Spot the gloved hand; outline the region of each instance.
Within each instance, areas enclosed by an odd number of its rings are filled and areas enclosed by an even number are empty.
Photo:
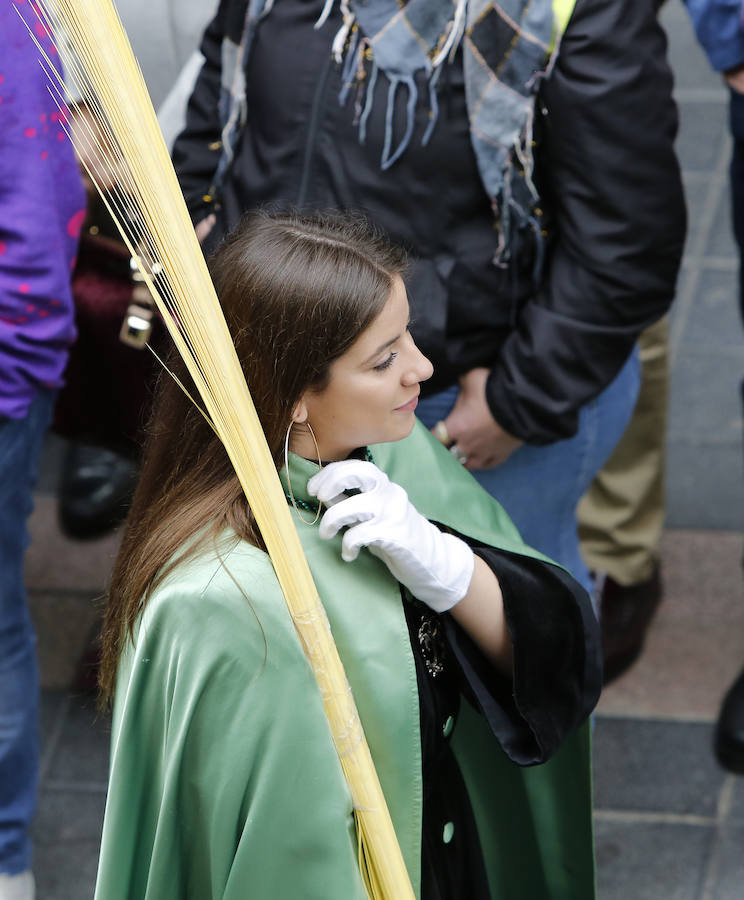
[[[308,482],[308,491],[329,508],[320,521],[319,532],[322,539],[332,539],[343,527],[350,526],[342,539],[342,557],[347,562],[355,560],[362,546],[384,561],[395,578],[410,590],[412,595],[439,613],[447,611],[462,599],[468,591],[473,574],[475,561],[473,552],[463,540],[441,531],[418,512],[410,502],[404,489],[389,480],[386,474],[369,461],[348,460],[328,465]],[[362,492],[349,497],[343,492],[355,489]]]

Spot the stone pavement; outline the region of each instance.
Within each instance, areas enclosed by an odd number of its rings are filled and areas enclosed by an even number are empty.
[[[669,31],[682,123],[679,145],[690,209],[690,234],[672,322],[672,381],[668,481],[669,520],[662,550],[667,597],[650,634],[646,653],[633,670],[605,691],[597,712],[595,732],[597,844],[600,900],[740,900],[744,894],[744,781],[719,770],[710,751],[711,729],[722,692],[744,661],[744,613],[741,560],[744,543],[744,482],[742,478],[741,417],[738,388],[744,369],[744,340],[736,303],[736,257],[730,234],[726,172],[729,144],[726,126],[726,93],[696,45],[679,0],[669,0],[662,16]],[[38,631],[43,684],[42,721],[43,752],[39,809],[35,827],[38,900],[88,900],[92,895],[107,773],[108,721],[96,715],[91,699],[68,690],[76,661],[99,617],[99,598],[118,542],[116,536],[87,543],[65,540],[56,526],[54,486],[62,444],[49,438],[31,526],[33,538],[27,565],[30,600]]]

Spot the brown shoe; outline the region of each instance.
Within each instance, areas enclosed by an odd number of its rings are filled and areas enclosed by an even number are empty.
[[[602,643],[604,662],[604,683],[608,684],[631,667],[642,651],[646,633],[662,598],[662,585],[658,563],[650,578],[643,582],[627,586],[620,585],[608,575],[600,575],[597,580],[597,592],[600,614]]]

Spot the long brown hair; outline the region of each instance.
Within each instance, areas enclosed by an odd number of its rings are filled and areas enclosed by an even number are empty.
[[[405,264],[404,255],[361,220],[340,216],[305,216],[258,213],[247,216],[216,250],[209,263],[211,275],[277,470],[283,463],[283,442],[294,408],[306,390],[322,390],[327,383],[332,362],[343,355],[380,312]],[[261,538],[227,454],[207,422],[168,373],[160,377],[147,434],[140,477],[112,575],[102,636],[101,701],[111,701],[119,657],[153,589],[173,568],[228,526],[241,538],[263,548]],[[192,391],[185,365],[173,350],[167,367]]]

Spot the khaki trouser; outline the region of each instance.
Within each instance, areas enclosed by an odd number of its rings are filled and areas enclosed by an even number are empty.
[[[668,321],[667,316],[642,333],[639,339],[641,370],[640,394],[631,420],[621,440],[608,461],[596,477],[577,509],[582,554],[590,570],[606,573],[621,585],[635,584],[649,578],[658,559],[665,512],[664,503],[665,454],[669,373],[668,366]]]

